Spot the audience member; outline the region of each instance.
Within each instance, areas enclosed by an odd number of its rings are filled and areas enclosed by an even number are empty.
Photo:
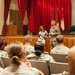
[[[1,39],[4,43],[6,47],[7,46],[7,42],[6,41],[5,36],[0,36],[0,41]]]
[[[39,60],[50,61],[54,62],[54,60],[48,53],[44,53],[44,45],[41,41],[37,41],[39,42],[36,42],[34,46],[35,50],[35,53],[27,56],[28,59],[33,60]]]
[[[30,44],[32,41],[32,36],[30,35],[26,35],[25,38],[25,43],[24,47],[27,54],[27,55],[31,53],[35,52],[34,47],[31,45]]]
[[[57,43],[57,47],[56,45],[51,51],[51,53],[64,54],[68,54],[69,50],[69,48],[65,46],[64,47],[63,41],[64,43],[64,36],[62,35],[57,35],[56,39]]]
[[[45,39],[48,34],[48,33],[41,24],[39,31],[40,29],[39,34],[39,38],[37,39],[41,40],[45,45]]]
[[[2,73],[4,74],[17,73],[19,75],[23,75],[21,74],[26,75],[40,75],[39,72],[39,70],[35,68],[32,68],[30,63],[29,62],[26,58],[26,52],[25,52],[23,44],[17,41],[13,42],[8,46],[8,52],[7,50],[10,60],[11,58],[11,65],[5,68]]]
[[[63,73],[57,74],[51,74],[54,75],[75,75],[75,46],[73,46],[70,50],[68,56],[66,58],[67,63],[69,64],[68,67],[68,72],[64,71]]]
[[[51,20],[51,25],[49,34],[50,36],[51,48],[51,49],[55,47],[57,43],[56,42],[56,36],[61,33],[60,29],[59,28],[56,24],[56,21],[55,20]]]
[[[7,57],[8,55],[6,51],[4,50],[5,46],[5,44],[1,39],[0,42],[0,57]]]

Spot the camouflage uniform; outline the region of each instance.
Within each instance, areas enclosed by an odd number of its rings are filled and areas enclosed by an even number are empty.
[[[69,52],[69,48],[63,45],[63,44],[59,44],[53,48],[50,53],[54,53],[61,54],[68,54]]]
[[[50,28],[50,33],[55,33],[53,34],[55,35],[51,36],[50,37],[51,48],[55,47],[56,45],[56,36],[61,33],[59,27],[55,25]]]
[[[1,75],[5,75],[3,74],[8,75],[12,75],[11,73],[15,73],[13,75],[41,75],[40,74],[38,69],[26,66],[25,63],[21,63],[21,65],[19,67],[13,64],[12,64],[3,70]]]

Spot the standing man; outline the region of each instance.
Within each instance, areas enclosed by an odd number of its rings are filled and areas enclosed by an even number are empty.
[[[55,47],[57,43],[56,42],[56,36],[61,33],[60,29],[59,28],[56,24],[56,21],[55,20],[51,20],[51,25],[49,34],[50,36],[50,44],[51,42],[50,46],[51,44],[51,49]]]

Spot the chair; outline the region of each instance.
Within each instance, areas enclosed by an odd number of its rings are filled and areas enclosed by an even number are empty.
[[[67,71],[68,69],[68,63],[64,63],[56,62],[51,62],[49,63],[50,69],[50,73],[53,74],[62,73],[63,71]]]
[[[4,67],[5,68],[11,64],[11,62],[9,58],[1,57],[2,61],[3,61]]]
[[[0,56],[0,65],[3,69],[4,67],[4,65],[2,60]]]
[[[59,54],[51,53],[50,55],[53,57],[56,62],[61,62],[66,63],[65,57],[66,59],[67,54]]]
[[[44,61],[35,61],[29,60],[33,68],[34,67],[35,67],[40,70],[45,74],[43,75],[49,75],[49,71],[47,63]]]

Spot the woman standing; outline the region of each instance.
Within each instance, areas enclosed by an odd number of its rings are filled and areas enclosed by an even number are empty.
[[[48,34],[48,32],[44,29],[42,25],[41,24],[39,31],[40,29],[39,34],[39,40],[41,40],[45,45],[45,39]]]

